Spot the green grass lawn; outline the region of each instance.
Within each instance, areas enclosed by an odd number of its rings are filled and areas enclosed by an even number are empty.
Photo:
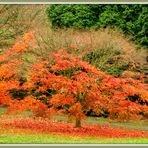
[[[83,138],[83,139],[79,137],[72,137],[50,134],[41,134],[37,133],[31,134],[24,133],[26,134],[19,132],[21,133],[6,133],[0,134],[0,144],[35,144],[146,144],[148,143],[148,139],[142,138],[127,138],[129,139],[121,138],[93,138],[95,137]]]

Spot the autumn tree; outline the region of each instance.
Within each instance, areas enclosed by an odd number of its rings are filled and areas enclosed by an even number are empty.
[[[4,51],[4,52],[0,57],[0,104],[9,106],[7,112],[14,112],[19,113],[24,111],[29,108],[35,116],[40,117],[49,118],[57,113],[62,114],[67,114],[69,118],[75,118],[75,127],[81,127],[81,122],[91,110],[93,112],[97,115],[102,115],[107,114],[108,117],[112,119],[123,120],[138,119],[140,114],[144,116],[148,116],[148,97],[147,84],[143,83],[142,80],[137,80],[130,78],[115,78],[111,76],[106,74],[95,67],[84,61],[80,60],[77,56],[73,54],[69,54],[66,50],[60,49],[56,52],[51,54],[50,52],[47,60],[44,59],[44,57],[39,57],[36,63],[30,65],[30,71],[27,72],[28,81],[21,83],[19,79],[20,73],[19,69],[16,68],[21,65],[24,61],[20,57],[27,52],[29,47],[29,43],[33,37],[32,32],[25,34],[23,38],[18,42],[10,49]],[[17,90],[26,90],[27,95],[22,98],[14,99],[12,94],[9,92],[14,89]],[[132,100],[133,97],[136,97],[136,100]]]
[[[72,54],[68,54],[64,49],[60,49],[59,51],[49,56],[50,61],[47,60],[34,64],[30,73],[30,80],[23,85],[24,88],[30,90],[30,94],[34,93],[33,94],[36,99],[43,103],[47,105],[50,111],[50,114],[57,113],[66,113],[70,117],[75,117],[76,121],[75,127],[81,127],[81,120],[85,118],[86,114],[91,110],[97,115],[104,114],[108,112],[110,118],[115,119],[124,120],[128,120],[132,118],[138,118],[140,113],[147,114],[147,110],[148,108],[146,104],[148,102],[147,89],[147,85],[137,80],[130,78],[115,78],[102,72],[86,62],[82,61],[76,56]],[[130,97],[137,95],[138,99],[134,101],[130,101]],[[138,102],[143,101],[143,106]]]

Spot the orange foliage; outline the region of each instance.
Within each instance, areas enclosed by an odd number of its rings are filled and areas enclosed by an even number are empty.
[[[23,85],[26,89],[28,85],[28,89],[36,89],[36,93],[37,92],[43,91],[46,95],[48,88],[57,92],[49,98],[48,98],[50,107],[59,113],[60,108],[64,113],[67,112],[71,116],[75,116],[76,118],[83,119],[85,114],[92,109],[97,115],[102,114],[106,111],[110,112],[109,113],[109,117],[114,119],[125,120],[133,119],[137,118],[141,111],[148,109],[147,107],[145,107],[138,103],[138,100],[134,102],[130,101],[127,97],[132,96],[139,95],[139,100],[147,102],[147,94],[146,96],[147,89],[147,85],[138,80],[130,78],[113,78],[112,76],[108,75],[91,65],[86,62],[82,61],[73,54],[68,54],[64,49],[60,49],[57,53],[53,53],[54,60],[54,64],[51,64],[47,61],[35,64],[31,73],[30,74],[30,81]],[[75,69],[79,70],[74,71],[72,75],[68,77],[65,73],[68,68]],[[63,73],[59,72],[63,71]]]
[[[32,32],[29,32],[27,33],[23,36],[22,40],[18,42],[13,46],[11,50],[12,50],[11,53],[13,52],[14,53],[18,53],[23,52],[27,50],[29,46],[28,47],[30,40],[34,38],[34,36]]]
[[[0,62],[8,61],[9,60],[13,57],[17,55],[19,56],[21,54],[27,50],[29,46],[29,43],[33,38],[34,37],[32,32],[28,32],[30,33],[26,33],[20,41],[19,41],[14,45],[13,46],[11,49],[5,49],[4,53],[1,55],[0,56]]]
[[[13,99],[9,92],[10,90],[15,89],[20,89],[20,83],[18,79],[19,70],[16,68],[21,64],[21,60],[17,60],[16,61],[15,56],[20,54],[20,52],[23,52],[27,50],[30,39],[34,36],[33,35],[31,32],[25,34],[21,41],[17,42],[11,49],[6,49],[0,57],[0,104],[1,106],[6,105],[8,105],[13,104],[14,106],[17,104],[13,103],[15,104],[11,103],[15,101],[11,100]]]
[[[63,49],[59,49],[57,52],[52,54],[53,58],[53,64],[49,61],[43,61],[32,65],[31,64],[32,68],[29,75],[29,81],[25,82],[21,87],[23,89],[27,89],[29,93],[28,92],[28,97],[21,101],[13,100],[8,91],[14,88],[20,89],[19,83],[16,76],[18,72],[14,67],[20,62],[9,62],[5,64],[0,66],[0,104],[9,104],[10,106],[9,110],[25,111],[28,107],[37,116],[43,116],[49,114],[53,111],[63,113],[67,112],[69,116],[73,116],[81,121],[90,110],[91,110],[97,114],[97,115],[104,114],[107,112],[109,117],[115,119],[124,120],[128,120],[132,118],[138,118],[138,115],[142,112],[147,114],[148,107],[146,104],[148,100],[147,90],[148,88],[146,84],[142,83],[142,81],[129,78],[115,78],[111,76],[106,74],[88,63],[81,60],[75,55],[69,54]],[[10,56],[24,52],[28,49],[28,44],[33,35],[32,33],[29,33],[24,36],[22,40],[14,45],[11,49],[2,55],[0,57],[1,62],[5,61],[6,56]],[[132,101],[128,97],[134,97],[135,95],[139,96],[138,100]],[[41,93],[40,96],[37,95],[33,97],[32,93],[33,91],[35,95]],[[141,105],[138,101],[141,101],[145,103],[145,105]],[[39,99],[44,98],[45,102],[44,104],[41,100]],[[70,68],[70,72],[66,73]],[[53,90],[55,93],[51,93]]]

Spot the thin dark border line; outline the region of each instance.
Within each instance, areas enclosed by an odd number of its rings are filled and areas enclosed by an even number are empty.
[[[50,2],[1,2],[0,0],[0,4],[26,4],[24,5],[29,4],[46,4],[44,5],[49,4],[148,4],[148,2],[52,2],[54,1]]]
[[[107,1],[103,2],[103,1],[98,2],[91,0],[84,1],[80,2],[78,2],[75,0],[71,2],[67,0],[62,0],[58,2],[58,0],[57,1],[51,0],[50,2],[50,0],[46,2],[38,1],[40,2],[33,0],[35,1],[23,1],[23,0],[19,2],[18,0],[18,2],[16,1],[12,2],[14,1],[6,1],[6,2],[2,0],[2,1],[0,0],[0,4],[148,4],[148,0],[142,2],[138,1],[132,2],[134,1],[130,2],[132,1],[127,2],[129,1],[116,1],[118,2],[112,1],[114,2]]]
[[[148,146],[148,144],[0,144],[0,146],[116,146],[114,147],[119,146]]]

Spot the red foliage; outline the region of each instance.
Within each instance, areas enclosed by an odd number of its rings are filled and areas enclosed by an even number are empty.
[[[20,72],[17,67],[22,63],[21,59],[17,60],[16,61],[16,57],[19,57],[22,53],[28,49],[29,42],[33,35],[30,31],[29,33],[26,33],[22,39],[18,42],[10,49],[5,49],[2,55],[0,55],[0,104],[1,106],[5,105],[9,105],[14,104],[14,106],[16,105],[18,101],[15,102],[12,97],[9,91],[13,89],[20,89],[20,83],[18,79],[19,79],[19,72]],[[16,109],[17,111],[17,108]]]
[[[49,61],[45,61],[41,62],[31,65],[32,69],[29,76],[29,81],[23,84],[21,88],[26,89],[29,91],[28,95],[31,95],[24,99],[25,100],[17,101],[11,100],[11,96],[7,95],[9,90],[16,87],[20,89],[18,81],[16,76],[18,72],[17,70],[12,68],[17,65],[11,62],[6,64],[7,65],[0,66],[0,100],[1,104],[10,104],[10,110],[16,110],[17,112],[26,110],[28,108],[38,116],[43,116],[52,112],[66,113],[70,116],[73,116],[80,120],[84,118],[87,113],[91,110],[98,115],[108,112],[110,118],[122,120],[128,120],[132,118],[138,118],[140,113],[147,114],[148,106],[139,104],[139,101],[148,102],[148,97],[147,84],[142,83],[140,80],[135,80],[131,78],[115,78],[111,76],[106,74],[88,63],[81,60],[75,55],[69,54],[63,49],[59,49],[57,52],[52,54],[53,58],[53,62]],[[0,57],[0,61],[3,62],[7,61],[7,56],[12,57],[21,54],[27,50],[29,41],[33,37],[32,33],[28,33],[21,41],[17,43],[8,51],[1,56]],[[135,95],[139,96],[138,100],[133,102],[129,100],[129,96],[135,96]],[[32,90],[35,93],[41,93],[41,95],[39,96],[32,97]],[[55,92],[57,92],[53,94],[48,94],[49,89]],[[44,105],[41,100],[42,97],[47,101]],[[68,70],[72,70],[71,71],[67,73]]]
[[[59,111],[58,107],[60,106],[60,109],[64,110],[64,114],[67,111],[70,116],[74,116],[77,118],[82,119],[87,112],[91,109],[97,114],[103,113],[106,109],[109,113],[109,117],[114,119],[127,120],[132,118],[136,119],[141,111],[145,112],[148,110],[147,106],[140,105],[137,101],[135,102],[128,100],[128,96],[139,95],[139,100],[146,101],[148,100],[147,91],[147,85],[143,83],[138,80],[135,80],[131,78],[114,78],[111,76],[107,75],[86,62],[80,60],[74,55],[68,53],[61,48],[58,52],[53,54],[54,60],[54,64],[51,64],[47,61],[34,65],[33,70],[31,73],[30,81],[23,86],[30,89],[34,89],[39,81],[40,85],[37,89],[36,87],[36,92],[42,91],[46,92],[48,88],[57,92],[57,94],[53,95],[49,100],[49,105],[52,105],[51,109],[55,109],[55,111]],[[63,74],[56,74],[61,71],[65,71],[70,68],[78,68],[78,71],[73,72],[72,76],[68,77]]]
[[[128,138],[133,137],[131,138],[138,137],[143,138],[141,137],[147,138],[148,136],[148,132],[141,131],[135,130],[127,130],[123,129],[113,128],[107,125],[98,125],[84,126],[80,128],[76,128],[71,124],[65,124],[61,122],[57,123],[52,123],[47,120],[48,121],[42,120],[36,120],[29,118],[25,118],[27,119],[2,120],[0,122],[1,125],[5,126],[5,128],[12,127],[10,128],[15,127],[21,129],[31,130],[33,133],[33,131],[37,132],[52,133],[62,134],[72,136],[89,137],[87,136],[95,137],[99,137],[118,138]]]
[[[49,100],[49,106],[51,106],[50,110],[57,112],[63,113],[67,112],[69,116],[74,116],[78,119],[81,120],[87,112],[91,109],[97,114],[103,114],[107,109],[110,118],[124,120],[122,119],[128,120],[131,118],[137,118],[140,112],[144,112],[146,113],[148,109],[147,106],[143,106],[136,102],[132,102],[129,100],[127,100],[128,96],[140,95],[139,100],[146,101],[148,100],[147,93],[147,85],[140,82],[140,81],[129,78],[114,78],[100,71],[93,66],[87,63],[80,60],[75,56],[66,52],[62,48],[58,52],[53,54],[54,60],[54,64],[51,64],[47,61],[35,64],[30,74],[30,81],[26,82],[23,87],[29,90],[35,89],[35,92],[42,92],[46,94],[48,89],[56,91],[56,94],[53,94],[50,99],[47,96],[47,100]],[[77,68],[80,70],[75,71],[71,77],[67,77],[63,74],[56,74],[62,70],[66,70],[69,68]],[[39,85],[36,84],[39,83]]]

